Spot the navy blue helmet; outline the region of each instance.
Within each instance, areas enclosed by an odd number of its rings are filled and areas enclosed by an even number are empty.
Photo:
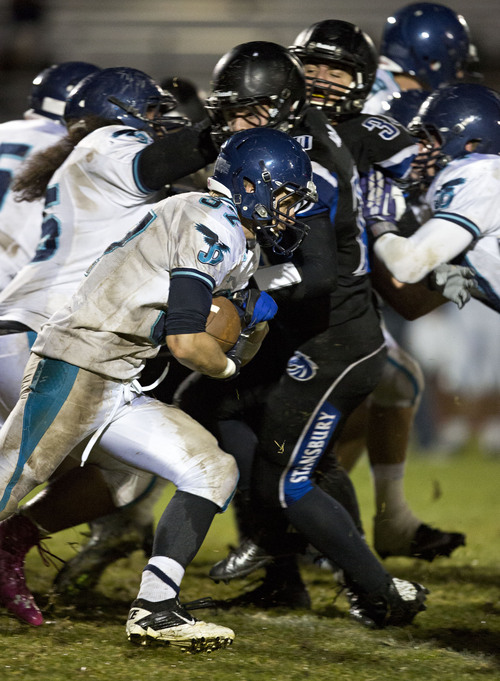
[[[393,118],[401,124],[406,127],[418,112],[421,105],[429,95],[428,91],[420,89],[412,89],[393,93],[392,98],[386,102],[382,102],[383,113]]]
[[[52,119],[63,121],[63,117],[67,98],[72,89],[82,80],[89,75],[100,71],[99,67],[89,63],[80,61],[69,61],[50,66],[42,71],[34,78],[29,99],[30,108],[39,114]]]
[[[168,116],[168,112],[173,111],[177,105],[175,98],[169,92],[165,91],[147,74],[137,69],[126,67],[106,68],[89,76],[79,83],[71,92],[66,105],[64,117],[67,122],[93,116],[149,132],[154,137],[161,136],[165,131],[186,123],[187,118]]]
[[[314,24],[299,34],[290,49],[304,64],[319,63],[341,68],[351,74],[354,83],[348,87],[331,83],[323,79],[306,77],[309,99],[313,105],[322,108],[328,116],[335,117],[354,114],[360,112],[375,80],[378,58],[374,44],[370,37],[357,26],[349,22],[338,20],[326,20]],[[336,95],[336,100],[332,101],[329,95]]]
[[[380,67],[396,73],[406,73],[416,78],[422,86],[432,90],[444,84],[450,84],[460,79],[467,68],[470,57],[470,36],[468,26],[464,18],[446,6],[435,3],[420,2],[408,5],[397,11],[387,19],[382,35],[380,50]]]
[[[268,106],[266,126],[287,132],[297,121],[306,100],[306,84],[302,66],[299,59],[291,54],[286,48],[276,43],[263,41],[253,41],[238,45],[222,57],[215,66],[212,76],[210,93],[205,102],[205,107],[212,122],[212,136],[215,143],[220,144],[232,134],[227,122],[231,112],[243,107],[250,110],[263,105]]]
[[[474,143],[473,152],[487,154],[500,154],[500,94],[484,85],[468,83],[459,83],[438,89],[427,98],[409,125],[410,132],[428,143],[428,149],[420,161],[424,163],[432,157],[435,167],[439,169],[444,167],[452,160],[470,153],[466,148],[467,144]],[[433,139],[438,142],[439,148],[433,148]]]
[[[288,256],[298,247],[309,228],[295,217],[295,212],[317,201],[316,189],[312,179],[312,167],[308,156],[299,143],[287,134],[278,130],[262,127],[237,132],[222,145],[212,175],[208,181],[209,189],[233,198],[240,218],[251,220],[257,239],[261,245],[272,248],[274,252]]]

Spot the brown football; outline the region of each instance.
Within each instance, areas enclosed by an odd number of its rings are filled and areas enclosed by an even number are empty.
[[[229,300],[223,296],[215,296],[212,300],[211,310],[207,319],[206,328],[206,332],[216,339],[224,352],[226,352],[232,348],[236,342],[241,331],[241,320],[235,305]]]

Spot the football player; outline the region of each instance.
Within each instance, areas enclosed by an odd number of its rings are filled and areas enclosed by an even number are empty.
[[[153,205],[132,230],[110,245],[88,270],[85,279],[66,305],[56,311],[36,337],[23,382],[23,391],[0,434],[2,450],[0,504],[1,567],[0,596],[3,605],[21,618],[36,625],[44,620],[23,580],[20,545],[38,541],[40,530],[31,507],[27,514],[15,514],[18,502],[33,488],[50,477],[60,464],[88,442],[82,455],[83,464],[95,443],[105,430],[107,456],[173,482],[178,488],[159,521],[151,558],[145,567],[137,599],[133,602],[127,622],[127,638],[140,644],[155,640],[190,650],[210,650],[231,644],[235,634],[230,629],[194,619],[179,603],[179,590],[184,571],[197,552],[215,514],[226,509],[238,479],[235,460],[219,448],[215,438],[182,411],[144,395],[138,380],[147,357],[154,357],[165,343],[174,357],[190,369],[223,381],[239,372],[239,342],[227,357],[205,327],[214,292],[229,293],[245,288],[258,263],[259,249],[247,250],[247,237],[282,253],[284,239],[289,255],[300,243],[308,229],[294,216],[298,206],[316,201],[310,160],[297,142],[276,130],[251,130],[234,136],[220,151],[207,193],[194,192],[173,196]],[[250,326],[263,318],[256,303],[248,321]],[[60,530],[67,518],[54,519]]]
[[[244,372],[232,385],[214,387],[203,379],[180,388],[179,403],[216,433],[226,450],[236,456],[242,477],[241,491],[248,493],[251,512],[246,514],[247,539],[226,559],[212,568],[210,574],[215,581],[246,575],[274,555],[263,585],[235,600],[267,607],[279,604],[306,607],[311,603],[295,562],[285,558],[296,535],[288,536],[284,531],[289,523],[314,546],[341,565],[348,580],[352,614],[357,620],[377,626],[409,623],[423,606],[426,591],[419,585],[394,581],[367,547],[360,533],[359,513],[351,483],[340,472],[334,499],[315,483],[315,470],[324,452],[339,436],[346,419],[378,383],[385,358],[385,346],[367,272],[366,247],[363,238],[363,222],[359,210],[358,174],[349,150],[321,112],[311,106],[303,110],[306,94],[304,71],[298,59],[279,44],[260,41],[241,44],[222,57],[214,69],[207,108],[213,123],[213,135],[219,142],[240,130],[262,126],[289,130],[303,145],[312,160],[319,200],[304,216],[311,228],[307,239],[285,264],[278,264],[272,254],[265,254],[268,266],[259,268],[254,277],[260,288],[272,291],[280,309],[262,349],[254,361],[251,372]],[[254,448],[252,483],[245,479]],[[408,588],[410,597],[405,601],[400,590]]]
[[[473,296],[496,311],[500,311],[500,290],[498,250],[497,244],[500,231],[496,203],[499,191],[498,182],[498,171],[500,148],[498,129],[500,118],[500,94],[482,85],[461,83],[440,88],[425,101],[410,124],[411,131],[420,138],[420,152],[414,163],[414,175],[423,187],[428,187],[425,199],[433,215],[414,234],[406,238],[399,235],[396,225],[375,236],[375,253],[398,281],[410,283],[422,279],[435,267],[455,259],[473,269],[477,285]]]
[[[367,444],[375,489],[374,548],[383,557],[398,555],[418,557],[430,560],[439,555],[447,556],[458,546],[464,543],[464,536],[459,533],[442,532],[423,523],[412,513],[404,497],[404,468],[414,415],[418,406],[423,386],[423,375],[418,363],[395,342],[384,325],[388,354],[381,380],[377,388],[353,416],[338,445],[337,456],[349,471]],[[363,178],[374,168],[383,174],[385,182],[405,180],[410,172],[410,165],[417,152],[415,141],[401,124],[380,114],[364,114],[362,109],[375,81],[377,54],[371,38],[354,24],[339,20],[326,20],[314,24],[299,34],[290,50],[299,57],[304,65],[310,104],[324,111],[330,123],[352,153],[358,169]],[[390,285],[380,267],[371,272],[374,288],[383,294]],[[419,314],[445,302],[425,290],[413,292],[428,302],[425,309],[421,308]],[[415,315],[417,306],[411,298],[411,314]],[[399,212],[404,213],[404,200],[401,195],[402,206]],[[322,466],[327,477],[325,457]]]
[[[169,117],[167,112],[177,105],[172,96],[162,90],[147,74],[131,68],[111,68],[97,71],[84,78],[72,92],[65,105],[64,116],[68,129],[67,135],[55,145],[33,156],[11,183],[11,190],[20,205],[45,202],[39,242],[33,257],[0,294],[0,319],[2,354],[1,419],[5,419],[17,400],[22,376],[33,334],[73,292],[87,268],[111,241],[121,238],[126,229],[143,215],[145,205],[159,199],[165,185],[213,160],[215,150],[206,131]]]
[[[58,96],[57,90],[67,70],[50,69],[35,87],[34,107],[38,110],[43,106],[66,120],[67,134],[56,144],[33,156],[11,182],[11,195],[24,198],[15,205],[34,205],[41,220],[41,203],[45,198],[45,214],[37,229],[41,236],[33,260],[23,267],[0,295],[0,335],[2,383],[0,389],[0,417],[3,422],[17,401],[30,348],[43,323],[71,296],[87,269],[110,242],[121,239],[131,225],[144,214],[144,206],[159,199],[164,194],[164,185],[204,166],[215,158],[216,152],[205,127],[188,125],[186,120],[169,116],[177,104],[173,97],[162,89],[144,72],[129,68],[113,68],[101,70],[93,67],[68,97],[65,85]],[[152,511],[137,520],[141,541],[151,535]],[[152,477],[138,476],[136,496],[156,485]],[[96,485],[80,485],[90,492]],[[57,79],[51,86],[52,75]]]
[[[97,71],[98,67],[86,62],[71,61],[50,66],[36,76],[32,85],[29,98],[30,107],[24,114],[23,119],[10,121],[0,124],[0,291],[4,288],[19,270],[32,258],[39,240],[42,220],[43,203],[42,199],[29,203],[16,201],[10,186],[12,178],[19,170],[22,164],[38,152],[54,144],[67,133],[63,118],[66,99],[70,91],[78,82],[91,73]]]
[[[474,56],[475,49],[470,40],[470,32],[464,17],[443,4],[424,2],[418,2],[404,6],[387,18],[382,34],[380,48],[380,57],[374,85],[364,107],[365,113],[383,113],[394,94],[415,89],[424,89],[429,93],[440,86],[463,79]]]

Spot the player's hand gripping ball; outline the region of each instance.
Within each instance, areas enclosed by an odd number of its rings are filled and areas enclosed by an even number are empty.
[[[238,339],[241,331],[241,321],[240,316],[236,307],[232,302],[223,296],[216,296],[212,298],[212,303],[206,326],[206,332],[216,339],[224,352],[228,352],[234,345]]]

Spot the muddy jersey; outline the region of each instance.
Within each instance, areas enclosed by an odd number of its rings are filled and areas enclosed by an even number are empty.
[[[230,199],[213,197],[207,194],[193,192],[168,198],[155,205],[135,228],[121,240],[110,245],[103,255],[92,266],[71,301],[57,312],[43,328],[32,349],[35,353],[64,361],[115,380],[131,380],[139,376],[146,359],[154,357],[165,342],[165,324],[171,278],[190,277],[202,282],[214,293],[233,291],[244,288],[257,266],[258,249],[255,254],[247,250],[245,237],[234,204]]]
[[[66,134],[66,128],[59,122],[33,114],[34,117],[6,122],[0,125],[0,291],[4,288],[21,268],[31,260],[41,235],[43,200],[17,202],[10,186],[11,180],[21,169],[24,162],[30,159],[32,155],[47,148],[58,142],[61,137]]]
[[[73,150],[67,159],[54,174],[47,189],[41,237],[32,261],[23,268],[0,295],[0,319],[17,321],[38,332],[42,324],[60,307],[65,304],[76,288],[86,270],[110,243],[123,237],[147,212],[146,204],[158,202],[160,195],[141,185],[136,170],[137,156],[153,139],[144,132],[118,125],[98,129],[85,137]]]

